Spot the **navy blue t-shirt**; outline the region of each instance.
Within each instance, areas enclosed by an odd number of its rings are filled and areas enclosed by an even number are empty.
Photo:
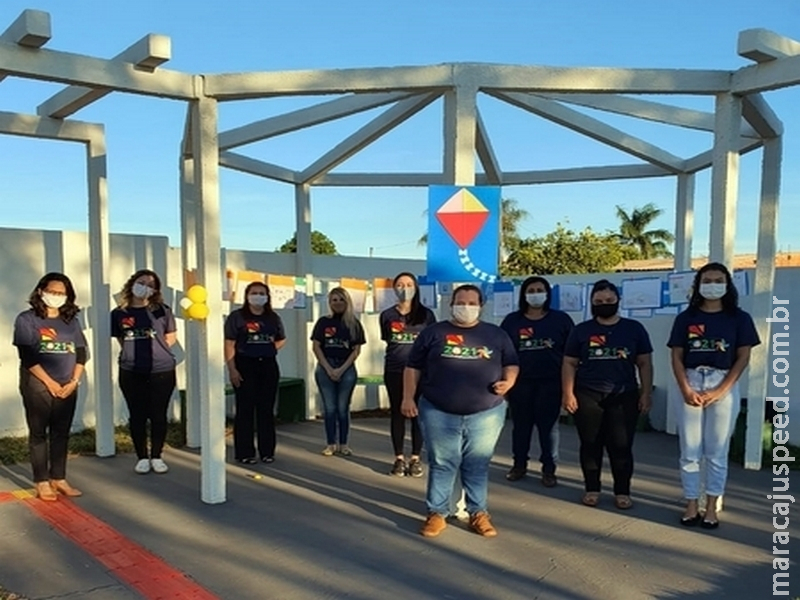
[[[320,343],[323,354],[328,361],[333,361],[339,364],[343,363],[352,352],[355,347],[366,343],[364,332],[360,322],[356,321],[356,333],[354,337],[339,316],[324,316],[319,318],[313,329],[311,339]]]
[[[429,326],[420,333],[413,346],[406,366],[422,371],[418,390],[422,396],[440,410],[448,413],[464,415],[478,413],[492,408],[502,403],[504,397],[496,395],[491,386],[502,378],[504,367],[518,365],[519,361],[511,340],[502,328],[490,323],[480,322],[473,327],[459,327],[448,321],[442,321]]]
[[[683,347],[683,363],[686,368],[705,366],[726,370],[732,367],[736,359],[737,348],[745,346],[755,346],[761,343],[751,316],[739,308],[734,314],[724,311],[710,313],[697,309],[686,309],[675,318],[668,343],[669,347]]]
[[[279,316],[273,313],[270,317],[266,314],[256,315],[246,312],[242,309],[238,309],[230,313],[225,322],[224,329],[224,336],[226,340],[235,340],[236,354],[254,358],[264,358],[275,357],[277,353],[275,342],[286,338],[282,322]]]
[[[557,310],[548,310],[541,319],[535,320],[526,317],[523,311],[513,312],[506,316],[500,326],[509,336],[514,344],[519,358],[521,379],[560,379],[564,347],[569,334],[574,326],[573,320],[567,313]]]
[[[428,326],[436,322],[436,318],[430,309],[424,307],[425,317],[423,323],[412,325],[407,322],[408,315],[401,314],[396,305],[381,312],[379,319],[381,339],[387,343],[384,368],[386,372],[402,372],[405,366],[413,344],[421,331]]]
[[[86,348],[87,345],[80,322],[76,316],[67,324],[60,318],[39,318],[32,309],[22,312],[17,316],[14,326],[13,344],[20,348],[25,348],[38,355],[39,364],[50,377],[62,385],[71,380],[76,362],[76,348]]]
[[[111,313],[111,336],[121,341],[121,350],[119,356],[119,365],[121,369],[141,373],[157,373],[170,371],[175,368],[176,360],[166,342],[165,335],[176,331],[175,318],[169,306],[162,304],[152,309],[141,307],[115,308]]]
[[[576,376],[576,385],[605,393],[620,393],[637,389],[636,368],[636,360],[639,355],[652,353],[653,349],[647,332],[640,322],[621,317],[618,322],[612,325],[603,325],[592,319],[578,324],[569,335],[565,348],[564,355],[579,359]]]

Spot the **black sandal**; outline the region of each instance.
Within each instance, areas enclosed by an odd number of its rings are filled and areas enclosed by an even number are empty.
[[[682,517],[680,520],[681,525],[689,527],[693,527],[699,524],[702,520],[702,516],[699,512],[692,517]]]
[[[237,461],[241,464],[254,465],[258,462],[256,458],[254,457],[248,457],[250,458],[237,459]]]

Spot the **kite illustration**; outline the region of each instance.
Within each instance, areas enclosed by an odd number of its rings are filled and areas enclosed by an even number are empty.
[[[475,265],[469,256],[468,247],[483,228],[489,218],[490,212],[486,206],[467,189],[461,188],[436,211],[436,217],[443,228],[459,248],[458,252],[460,261],[466,271],[474,278],[491,283],[495,282],[496,276],[486,272]]]

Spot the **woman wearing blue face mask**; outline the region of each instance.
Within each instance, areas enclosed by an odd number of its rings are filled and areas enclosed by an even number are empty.
[[[128,407],[130,432],[138,459],[134,469],[139,475],[151,472],[162,474],[168,472],[168,466],[162,458],[162,452],[166,437],[168,420],[167,415],[169,403],[176,385],[175,365],[176,361],[171,348],[176,343],[176,322],[170,307],[163,302],[160,279],[156,273],[143,268],[132,275],[121,289],[119,306],[111,312],[111,334],[119,343],[121,350],[119,356],[119,384]],[[150,448],[147,443],[147,425],[150,421]]]
[[[546,488],[557,485],[555,454],[557,450],[553,444],[553,430],[556,425],[561,409],[561,367],[566,340],[574,324],[570,316],[562,311],[551,309],[551,286],[543,277],[533,276],[527,278],[520,287],[519,310],[507,315],[500,326],[514,342],[520,362],[520,373],[516,384],[508,394],[509,406],[513,423],[512,442],[513,465],[505,477],[510,481],[516,481],[526,476],[533,428],[537,427],[541,454],[539,458],[542,466],[541,482]]]
[[[668,343],[671,351],[673,373],[683,398],[678,410],[677,419],[680,444],[680,475],[687,504],[681,523],[686,526],[696,526],[713,529],[719,526],[716,512],[717,498],[723,494],[727,476],[729,443],[739,411],[740,397],[737,381],[748,364],[752,347],[760,343],[752,318],[738,307],[738,294],[728,269],[720,263],[708,263],[697,272],[688,309],[676,317]],[[707,502],[704,517],[700,514],[698,504],[700,492],[700,459],[706,460],[706,486]]]
[[[382,340],[386,342],[386,348],[384,370],[384,383],[389,397],[391,414],[390,429],[395,458],[391,474],[397,476],[421,477],[423,472],[420,456],[423,441],[417,417],[410,419],[411,429],[411,454],[409,462],[405,461],[404,448],[406,418],[400,411],[403,394],[403,372],[413,344],[420,332],[426,327],[436,322],[433,312],[420,302],[418,282],[412,273],[404,272],[397,275],[393,281],[393,288],[397,298],[397,303],[380,314],[379,321]]]
[[[253,435],[254,420],[260,460],[266,463],[274,462],[276,443],[274,412],[280,377],[276,354],[285,344],[286,338],[282,321],[272,308],[269,287],[262,282],[252,282],[244,289],[245,302],[241,308],[231,312],[225,323],[224,355],[231,383],[234,388],[236,405],[234,425],[234,455],[237,462],[254,465],[257,461]]]

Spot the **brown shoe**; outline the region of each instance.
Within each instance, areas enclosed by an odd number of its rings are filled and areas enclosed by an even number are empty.
[[[65,480],[51,480],[50,485],[53,491],[64,495],[68,497],[79,497],[84,494],[78,489],[73,487]]]
[[[557,486],[557,476],[552,473],[543,473],[541,478],[541,482],[544,487],[551,488]]]
[[[52,502],[57,500],[57,495],[51,486],[49,482],[37,482],[35,485],[36,494],[38,498],[44,501]]]
[[[497,536],[497,531],[492,524],[489,516],[487,512],[479,512],[470,516],[469,525],[475,532],[484,537],[493,537]]]
[[[437,513],[430,513],[420,530],[420,534],[425,537],[436,537],[448,526],[444,517]]]

